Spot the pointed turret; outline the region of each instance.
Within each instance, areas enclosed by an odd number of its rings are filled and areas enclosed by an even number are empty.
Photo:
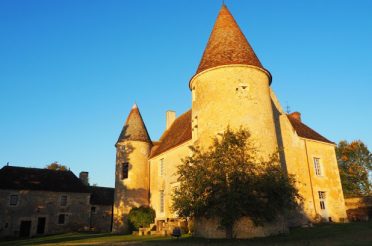
[[[242,64],[255,66],[263,69],[263,67],[249,43],[240,29],[234,18],[226,6],[227,5],[223,5],[219,13],[211,34],[202,58],[196,73],[197,74],[207,69],[223,65]]]
[[[134,104],[122,130],[116,145],[116,157],[115,188],[114,207],[113,232],[128,233],[128,215],[130,210],[134,207],[145,206],[149,206],[149,167],[148,158],[151,151],[152,143],[137,105]]]
[[[151,143],[151,139],[150,138],[143,120],[138,107],[136,104],[134,104],[128,117],[123,128],[119,137],[117,143],[125,141],[139,141]]]

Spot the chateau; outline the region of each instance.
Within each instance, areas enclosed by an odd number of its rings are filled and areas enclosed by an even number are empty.
[[[116,173],[113,232],[127,232],[127,215],[132,207],[143,205],[150,206],[156,211],[156,225],[177,220],[177,215],[172,212],[172,190],[178,185],[176,171],[181,159],[191,153],[189,146],[196,144],[205,149],[212,143],[213,137],[222,132],[229,126],[234,129],[243,126],[249,130],[257,148],[260,157],[265,158],[279,149],[283,150],[280,157],[283,169],[296,178],[299,191],[304,199],[301,210],[278,223],[258,228],[253,226],[247,218],[239,222],[235,229],[237,237],[263,236],[280,232],[289,226],[298,225],[321,220],[325,221],[342,222],[346,220],[345,203],[341,185],[335,152],[335,144],[312,129],[301,121],[301,114],[297,112],[288,114],[284,111],[271,88],[272,76],[263,66],[228,9],[224,4],[219,13],[203,55],[196,72],[189,82],[192,98],[192,109],[177,117],[175,112],[171,111],[166,112],[166,129],[158,141],[151,140],[138,107],[134,105],[127,119],[116,144]],[[219,229],[215,220],[195,220],[195,234],[212,238],[224,237],[225,233]]]

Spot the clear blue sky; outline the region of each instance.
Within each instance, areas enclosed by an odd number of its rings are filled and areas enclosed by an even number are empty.
[[[158,139],[165,127],[165,111],[172,108],[179,115],[190,108],[191,104],[188,82],[195,72],[221,4],[221,0],[153,0],[110,1],[76,0],[51,1],[47,0],[0,0],[0,167],[8,162],[13,165],[22,166],[42,167],[54,161],[67,165],[77,174],[83,170],[89,171],[91,182],[106,186],[114,186],[115,143],[132,105],[136,101],[139,106],[152,139]],[[372,1],[311,0],[307,1],[277,1],[225,0],[264,66],[273,74],[273,87],[284,108],[288,103],[292,111],[301,111],[304,122],[332,141],[362,139],[371,149],[372,143],[372,15]]]

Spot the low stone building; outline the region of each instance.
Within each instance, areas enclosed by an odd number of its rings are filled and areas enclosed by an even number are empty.
[[[26,237],[38,235],[52,234],[84,230],[88,230],[90,210],[90,190],[70,171],[58,171],[45,169],[31,168],[8,166],[4,166],[0,171],[0,237]]]
[[[93,186],[89,186],[88,177],[88,172],[81,172],[78,179],[71,171],[58,171],[45,169],[31,168],[8,166],[4,166],[0,171],[0,237],[15,237],[19,236],[24,237],[50,234],[63,233],[74,231],[92,230],[99,232],[110,232],[112,228],[112,213],[114,197],[114,188]]]

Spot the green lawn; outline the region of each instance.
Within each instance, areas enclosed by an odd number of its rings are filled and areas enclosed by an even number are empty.
[[[169,237],[164,237],[146,236],[142,237],[127,235],[99,234],[73,233],[35,238],[27,240],[21,240],[0,242],[0,246],[10,245],[14,246],[21,245],[136,245],[140,246],[173,245],[188,246],[223,245],[372,245],[372,222],[361,222],[359,223],[337,224],[329,224],[319,225],[312,228],[300,228],[292,230],[289,234],[263,238],[259,238],[247,240],[211,240],[191,237],[187,236],[177,240]]]

